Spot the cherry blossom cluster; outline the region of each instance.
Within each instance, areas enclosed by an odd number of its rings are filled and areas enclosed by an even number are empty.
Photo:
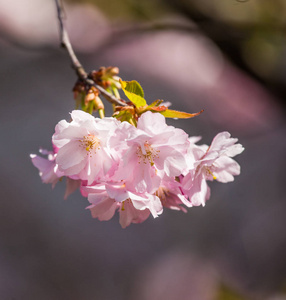
[[[224,183],[234,181],[234,176],[240,174],[240,165],[232,158],[244,150],[241,144],[227,132],[222,132],[215,136],[210,146],[195,144],[201,139],[197,137],[189,137],[185,131],[166,124],[165,116],[157,112],[146,111],[140,115],[136,125],[111,117],[97,118],[81,110],[74,110],[71,114],[71,122],[63,120],[56,125],[55,132],[52,138],[53,151],[40,150],[42,155],[31,155],[32,163],[38,168],[43,183],[50,183],[54,186],[62,177],[66,177],[66,189],[65,198],[71,193],[79,188],[83,196],[87,197],[90,204],[87,208],[91,211],[92,216],[101,220],[110,220],[118,210],[120,224],[124,228],[132,223],[140,223],[147,219],[151,213],[154,218],[159,216],[165,208],[187,212],[186,207],[204,205],[210,196],[210,189],[207,182],[215,180]]]

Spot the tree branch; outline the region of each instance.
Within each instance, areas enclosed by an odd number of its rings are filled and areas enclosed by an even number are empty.
[[[77,77],[88,85],[93,86],[110,102],[117,105],[122,106],[126,106],[126,103],[122,100],[115,97],[115,96],[108,92],[103,88],[95,83],[92,79],[88,78],[88,75],[79,61],[74,52],[67,32],[65,28],[63,20],[62,7],[60,3],[60,0],[55,0],[57,8],[57,13],[59,22],[60,34],[61,46],[66,49],[68,53],[72,63],[72,68],[76,71]]]

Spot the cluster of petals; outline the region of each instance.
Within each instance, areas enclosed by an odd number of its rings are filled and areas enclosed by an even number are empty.
[[[121,122],[114,118],[96,118],[89,114],[79,110],[71,112],[71,122],[62,120],[56,126],[52,141],[54,149],[51,153],[42,149],[41,154],[48,157],[31,155],[33,164],[38,168],[43,182],[54,185],[63,177],[67,177],[66,197],[79,187],[82,195],[86,197],[90,203],[88,207],[93,217],[102,220],[110,220],[118,210],[120,224],[124,228],[132,223],[141,223],[151,215],[157,218],[163,211],[163,207],[186,212],[186,207],[204,205],[210,194],[210,189],[206,183],[215,179],[221,182],[234,181],[234,175],[239,175],[241,166],[231,158],[243,151],[243,147],[227,132],[220,133],[213,140],[210,146],[195,144],[200,139],[195,137],[190,138],[183,130],[167,125],[164,116],[159,113],[145,112],[139,118],[136,127],[127,122]]]

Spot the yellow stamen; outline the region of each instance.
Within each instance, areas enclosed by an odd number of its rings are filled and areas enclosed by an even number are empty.
[[[95,150],[92,152],[96,153],[96,150],[99,149],[100,149],[100,140],[98,138],[91,134],[86,135],[88,136],[84,136],[82,140],[78,140],[80,141],[80,145],[84,147],[87,152],[91,153],[91,150]]]
[[[154,159],[159,157],[159,154],[160,150],[155,149],[146,141],[144,144],[145,155],[144,153],[143,155],[142,148],[139,146],[136,153],[139,159],[139,163],[143,162],[145,165],[147,162],[148,161],[152,167],[155,164]]]
[[[212,176],[215,181],[217,178],[210,169],[209,167],[206,167],[206,170],[207,174]]]

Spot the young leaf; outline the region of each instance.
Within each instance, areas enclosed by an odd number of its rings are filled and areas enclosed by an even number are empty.
[[[159,112],[167,118],[178,118],[182,119],[191,118],[196,116],[202,113],[203,111],[202,109],[200,112],[196,113],[193,114],[179,111],[167,109],[165,111]]]
[[[148,111],[155,112],[162,112],[167,110],[168,108],[166,106],[160,105],[162,106],[152,105],[153,103],[154,105],[154,101],[151,105],[147,106],[147,105],[140,108],[138,109],[137,107],[137,113],[140,115]],[[156,101],[160,101],[162,100],[158,100]]]
[[[132,81],[124,81],[120,80],[121,86],[127,98],[137,107],[141,107],[147,105],[146,101],[144,98],[144,92],[142,88],[138,82],[134,80]]]
[[[159,106],[157,107],[153,107],[149,108],[149,106],[146,110],[146,111],[149,110],[153,112],[159,112],[161,113],[166,111],[169,109],[165,106]]]
[[[161,106],[159,105],[164,101],[162,100],[156,100],[148,106],[148,108],[155,107]]]

